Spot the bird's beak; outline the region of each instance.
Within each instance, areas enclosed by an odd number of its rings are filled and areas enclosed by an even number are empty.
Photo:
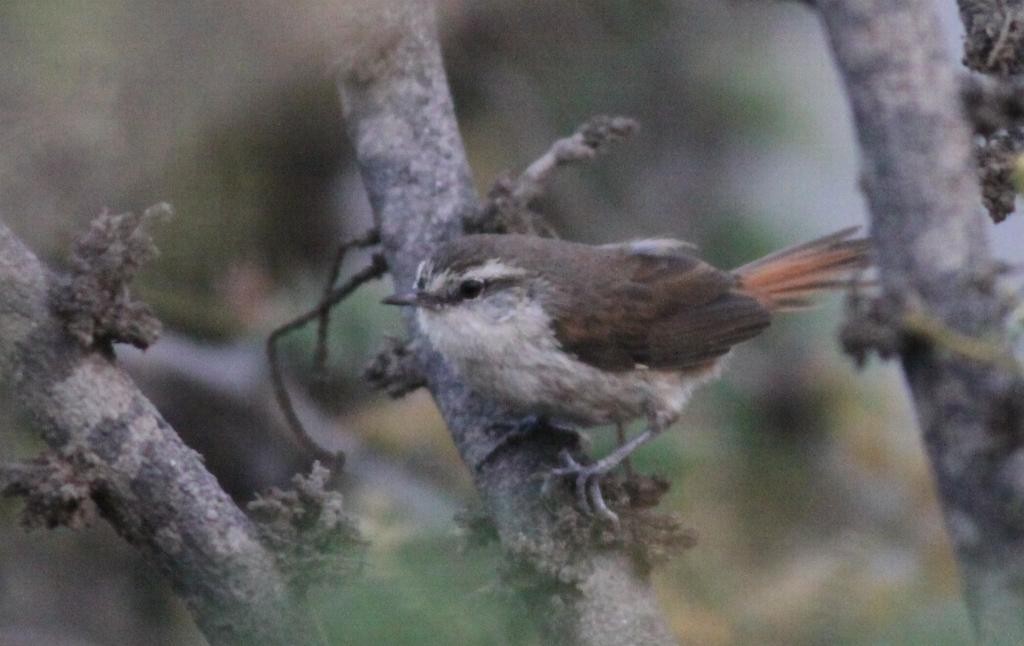
[[[397,293],[387,297],[382,300],[383,305],[384,304],[399,306],[418,306],[424,303],[419,292],[406,292],[404,293]]]

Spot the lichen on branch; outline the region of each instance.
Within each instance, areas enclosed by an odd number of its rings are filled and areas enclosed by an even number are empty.
[[[1007,75],[1020,73],[1024,67],[1024,7],[1019,0],[958,0],[961,18],[966,30],[964,64],[970,68],[981,72]]]
[[[147,305],[133,298],[129,286],[143,264],[155,257],[158,253],[152,238],[146,228],[149,222],[171,216],[173,212],[169,204],[161,203],[147,209],[140,216],[134,213],[112,214],[105,211],[92,221],[88,230],[73,243],[69,275],[60,277],[52,292],[53,309],[64,322],[69,333],[85,348],[108,350],[113,343],[128,343],[143,350],[156,341],[161,331],[161,324]]]
[[[997,132],[987,138],[976,143],[975,149],[978,160],[983,203],[995,223],[1001,222],[1014,211],[1017,194],[1022,154],[1024,150],[1024,129],[1018,126]]]
[[[90,525],[96,516],[96,506],[92,498],[98,484],[84,455],[69,448],[50,450],[33,459],[21,462],[0,465],[0,496],[24,498],[25,505],[21,517],[21,524],[27,528],[44,527],[50,529],[61,526],[77,529]]]
[[[250,503],[248,507],[249,512],[257,521],[262,542],[275,554],[280,568],[293,590],[303,594],[312,586],[325,583],[337,583],[360,569],[362,562],[360,550],[366,545],[353,519],[345,513],[341,494],[330,488],[331,471],[316,461],[309,475],[295,475],[292,481],[294,488],[286,490],[273,488]]]

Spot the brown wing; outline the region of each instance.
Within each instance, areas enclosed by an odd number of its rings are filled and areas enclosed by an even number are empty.
[[[593,271],[573,282],[587,286],[561,304],[555,332],[564,349],[591,365],[610,371],[630,370],[641,364],[650,368],[679,370],[699,366],[728,352],[731,347],[760,333],[770,322],[769,311],[754,298],[736,291],[737,278],[686,254],[660,255],[631,254],[617,250],[614,264],[623,266],[623,272],[597,283],[607,271]]]

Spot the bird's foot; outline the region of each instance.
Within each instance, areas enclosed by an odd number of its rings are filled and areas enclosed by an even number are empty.
[[[619,520],[618,515],[610,509],[605,501],[601,488],[601,479],[618,465],[621,460],[609,460],[612,456],[607,457],[592,464],[587,465],[579,464],[567,449],[563,449],[559,454],[563,466],[553,469],[547,473],[542,489],[544,493],[550,492],[551,484],[555,478],[566,477],[574,477],[575,491],[579,509],[589,515],[595,515],[613,524],[618,524]]]
[[[606,504],[601,488],[601,479],[624,461],[638,448],[657,435],[661,428],[652,427],[624,443],[607,456],[589,465],[583,465],[576,461],[567,449],[563,449],[559,454],[562,466],[551,470],[546,476],[541,492],[549,492],[553,478],[564,477],[572,477],[575,481],[575,491],[579,508],[586,513],[598,516],[614,524],[619,524],[618,516]]]

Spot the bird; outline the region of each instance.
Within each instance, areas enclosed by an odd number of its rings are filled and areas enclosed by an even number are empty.
[[[698,258],[694,245],[674,239],[645,239],[599,245],[519,234],[469,234],[448,241],[419,264],[412,287],[383,299],[385,304],[414,307],[416,323],[428,341],[467,386],[519,414],[585,428],[613,423],[620,430],[620,446],[590,464],[580,464],[565,450],[549,477],[572,477],[581,508],[613,522],[619,521],[602,496],[600,481],[638,449],[675,423],[696,388],[718,377],[732,348],[763,333],[778,313],[808,308],[821,293],[856,285],[870,264],[870,239],[856,237],[857,226],[773,253],[731,270],[721,270]],[[622,436],[624,425],[638,418],[647,422],[644,430],[626,441]]]

